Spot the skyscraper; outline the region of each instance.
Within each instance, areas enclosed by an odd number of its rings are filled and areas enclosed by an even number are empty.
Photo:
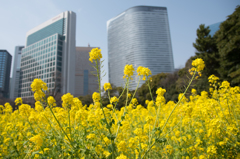
[[[10,98],[9,97],[9,93],[10,75],[11,67],[12,57],[10,53],[6,50],[0,50],[0,97]]]
[[[26,47],[22,50],[21,67],[21,81],[20,85],[21,89],[21,97],[28,98],[33,96],[30,86],[34,78],[41,78],[47,85],[50,91],[58,89],[61,94],[68,93],[74,94],[75,74],[75,59],[76,45],[75,41],[76,25],[76,14],[71,11],[67,11],[58,15],[27,32],[26,41]]]
[[[97,77],[93,75],[93,71],[95,71],[95,70],[92,66],[91,68],[92,63],[89,60],[89,52],[96,47],[92,47],[88,46],[90,47],[76,47],[76,60],[75,67],[76,65],[75,84],[75,96],[82,96],[90,94],[90,96],[93,92],[97,92],[98,90],[98,81],[97,83],[98,78]]]
[[[213,36],[220,28],[220,24],[223,22],[217,22],[219,23],[214,23],[216,24],[209,25],[209,29],[211,30],[209,34],[209,35]]]
[[[151,71],[153,76],[161,72],[170,73],[174,71],[173,55],[172,50],[168,18],[167,9],[166,7],[138,6],[127,9],[127,10],[115,17],[111,19],[107,22],[108,40],[108,54],[109,82],[117,86],[124,86],[123,74],[124,66],[127,64],[133,64],[135,70],[140,66],[148,67]],[[133,83],[132,81],[129,86],[130,89],[136,89],[137,83],[138,82],[135,71]],[[145,82],[141,81],[139,87]]]
[[[16,98],[21,96],[19,86],[20,78],[20,74],[21,58],[21,52],[24,47],[25,46],[16,46],[15,49],[14,60],[13,64],[11,86],[10,94],[10,98],[14,100]]]

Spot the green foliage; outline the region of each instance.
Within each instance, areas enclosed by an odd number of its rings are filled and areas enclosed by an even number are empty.
[[[194,59],[198,58],[202,58],[205,63],[205,67],[208,69],[204,69],[203,72],[207,77],[213,74],[217,76],[219,76],[217,70],[219,67],[219,63],[218,58],[219,60],[219,55],[216,43],[216,36],[211,37],[211,35],[209,35],[210,31],[209,27],[205,27],[204,23],[203,25],[202,23],[197,30],[197,38],[195,43],[193,43],[193,45],[196,50]]]
[[[217,40],[216,38],[217,45],[218,51],[219,49],[220,59],[220,66],[219,73],[222,79],[230,81],[231,85],[235,86],[236,85],[240,86],[240,6],[237,6],[233,14],[229,15],[227,20],[223,22],[220,26],[220,30],[216,33]]]
[[[81,96],[77,97],[80,99],[78,100],[81,100],[83,105],[88,105],[88,106],[93,103],[93,100],[91,95],[84,95],[86,96]]]

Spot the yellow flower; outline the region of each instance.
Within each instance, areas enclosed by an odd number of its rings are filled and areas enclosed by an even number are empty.
[[[132,95],[129,93],[128,94],[128,98],[131,98]]]
[[[221,88],[229,88],[230,87],[230,83],[227,81],[223,81],[220,87]]]
[[[159,96],[163,96],[166,91],[166,90],[160,87],[160,88],[157,89],[156,94]]]
[[[131,75],[132,77],[133,75],[134,70],[133,65],[129,65],[127,64],[124,69],[124,74],[123,78],[129,79],[128,78],[132,79]]]
[[[4,112],[9,113],[11,113],[13,109],[11,105],[7,102],[7,103],[4,104],[5,107]]]
[[[115,96],[110,99],[110,103],[114,103],[119,101],[117,97]]]
[[[201,76],[201,72],[204,68],[205,66],[204,61],[200,58],[195,59],[192,63],[192,67],[193,66],[190,70],[189,68],[189,72],[192,76],[194,74],[192,73],[196,71],[197,73],[198,71],[199,76]],[[198,76],[195,77],[198,78]]]
[[[138,103],[137,98],[133,98],[131,103],[135,105],[139,104]]]
[[[55,97],[50,96],[47,98],[48,104],[48,105],[52,107],[52,106],[56,106],[56,102],[54,98]]]
[[[89,52],[89,57],[90,55],[89,61],[93,62],[93,60],[100,60],[102,58],[101,49],[95,48],[90,51],[92,52]]]
[[[109,151],[104,151],[103,153],[106,158],[112,153],[107,152]]]
[[[92,98],[94,102],[99,102],[100,100],[100,94],[96,92],[95,91],[92,95]]]
[[[121,152],[125,152],[127,147],[127,145],[125,141],[120,141],[120,143],[118,143],[117,148],[118,148],[118,152],[123,151]]]
[[[29,139],[31,142],[35,143],[35,145],[39,148],[42,146],[43,142],[43,141],[40,135],[39,134],[34,136]]]
[[[212,76],[209,76],[208,81],[209,79],[209,83],[218,83],[216,82],[220,79],[216,76],[214,75],[210,75]]]
[[[110,89],[111,91],[112,89],[111,84],[109,83],[105,83],[104,86],[104,90],[106,91]]]
[[[16,98],[15,101],[15,105],[16,105],[20,104],[21,106],[22,102],[22,98],[20,97],[18,98]]]
[[[69,94],[71,93],[66,93],[68,94],[64,94],[61,98],[63,102],[62,105],[65,109],[66,108],[69,107],[74,104],[73,99],[73,95]],[[55,98],[51,98],[51,102],[53,102],[53,99]]]
[[[196,89],[193,88],[191,91],[193,95],[196,95],[197,93]]]
[[[122,154],[115,159],[128,159],[127,156],[126,156]]]
[[[152,74],[150,70],[151,69],[149,69],[145,67],[139,66],[137,70],[138,76],[143,76],[143,80],[146,80],[146,76],[147,77]]]
[[[34,80],[31,85],[32,90],[33,92],[38,91],[43,89],[45,91],[48,89],[47,84],[46,86],[46,82],[45,84],[41,79],[34,79]]]
[[[199,72],[203,70],[205,66],[204,61],[200,58],[195,59],[192,63],[192,66],[195,67],[197,72]]]
[[[96,137],[96,135],[94,134],[90,134],[85,138],[90,139],[95,139]]]

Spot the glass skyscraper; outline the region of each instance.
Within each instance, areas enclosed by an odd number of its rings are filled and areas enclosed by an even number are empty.
[[[21,58],[21,52],[24,47],[25,46],[16,46],[15,49],[14,59],[13,66],[11,86],[10,94],[10,98],[14,100],[16,98],[21,96],[19,87],[20,79],[20,74]]]
[[[76,46],[75,42],[76,24],[76,14],[71,11],[66,11],[47,21],[42,24],[31,30],[27,34],[26,43],[26,47],[22,49],[21,64],[21,80],[20,84],[21,92],[21,97],[26,98],[33,97],[33,93],[30,86],[32,82],[35,78],[39,78],[46,82],[48,87],[50,91],[54,91],[58,90],[61,94],[69,93],[74,94],[75,72],[75,56]]]
[[[109,78],[109,82],[117,86],[124,86],[123,74],[124,66],[127,64],[133,64],[135,70],[140,66],[148,67],[151,71],[153,75],[163,72],[168,73],[172,73],[174,70],[174,66],[172,49],[171,42],[169,24],[168,20],[167,7],[140,6],[136,6],[128,9],[122,13],[115,17],[111,19],[107,22],[108,40],[108,58]],[[136,89],[137,83],[138,82],[137,73],[135,72],[133,82],[129,86],[130,90]],[[139,87],[145,82],[141,81]]]
[[[10,77],[11,65],[12,59],[12,55],[6,50],[0,50],[0,97],[9,98],[9,93]]]
[[[92,47],[88,46],[89,47],[76,47],[76,60],[75,67],[76,65],[75,82],[75,96],[79,96],[90,95],[93,93],[98,91],[98,81],[97,83],[98,78],[91,73],[96,71],[95,70],[92,66],[92,64],[89,60],[89,51],[90,53],[93,48],[97,48],[96,47]]]
[[[214,23],[216,24],[209,25],[209,29],[211,30],[209,34],[209,35],[213,36],[220,28],[220,24],[223,22],[217,22],[219,23]]]

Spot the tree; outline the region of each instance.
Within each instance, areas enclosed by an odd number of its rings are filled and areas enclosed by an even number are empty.
[[[197,38],[195,43],[193,43],[193,45],[196,50],[195,54],[196,56],[192,59],[201,58],[204,60],[205,64],[205,68],[202,73],[202,74],[206,76],[206,78],[213,74],[217,76],[219,76],[218,71],[217,71],[219,68],[219,63],[218,58],[219,60],[219,55],[216,42],[216,37],[214,34],[213,38],[210,34],[209,36],[210,31],[209,27],[205,27],[204,23],[203,25],[202,23],[197,30]]]
[[[217,47],[219,51],[220,59],[220,64],[219,73],[221,77],[225,80],[228,80],[231,84],[232,86],[236,86],[236,85],[240,86],[240,6],[238,5],[235,10],[232,14],[228,16],[227,20],[223,22],[220,26],[220,30],[216,32],[216,37]]]

